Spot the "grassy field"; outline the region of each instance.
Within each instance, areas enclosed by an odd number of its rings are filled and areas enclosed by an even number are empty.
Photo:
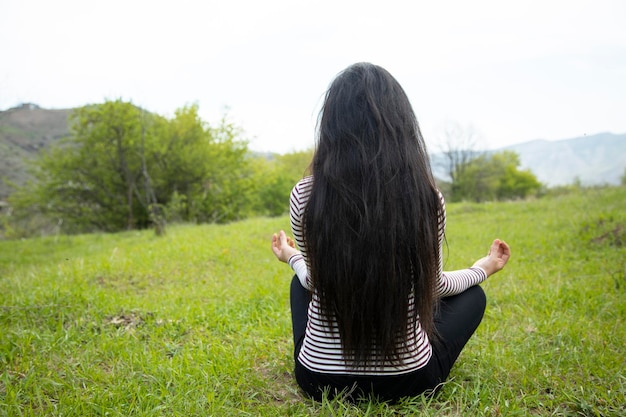
[[[292,377],[292,350],[288,290],[290,268],[274,260],[268,245],[272,231],[288,228],[288,218],[254,219],[228,225],[172,226],[163,238],[148,230],[110,235],[57,236],[0,243],[0,415],[112,416],[279,415],[371,416],[376,415],[510,415],[619,416],[626,413],[626,188],[591,189],[532,201],[482,204],[450,204],[448,210],[446,269],[464,268],[485,253],[492,238],[500,237],[510,242],[514,256],[506,269],[483,284],[489,301],[484,321],[462,354],[447,383],[436,397],[413,397],[393,406],[372,401],[350,404],[338,400],[315,403],[302,396]]]

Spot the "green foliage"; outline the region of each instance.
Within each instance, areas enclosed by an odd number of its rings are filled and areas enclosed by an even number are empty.
[[[145,228],[153,224],[161,225],[166,218],[198,222],[224,222],[245,218],[251,211],[249,190],[253,181],[247,155],[247,143],[240,139],[241,133],[239,129],[224,119],[215,127],[208,126],[199,118],[197,106],[189,106],[178,110],[171,120],[146,112],[130,103],[118,100],[80,108],[71,115],[71,135],[64,142],[45,153],[34,163],[33,173],[36,180],[14,193],[9,200],[14,209],[14,221],[22,226],[22,234],[32,232],[23,226],[35,218],[61,225],[63,231],[71,233],[90,231],[115,231]]]
[[[256,211],[261,214],[269,216],[277,216],[287,213],[289,193],[294,184],[287,176],[278,169],[276,160],[268,160],[261,157],[254,158],[254,175],[257,180],[257,188],[255,204]]]
[[[453,201],[469,200],[478,202],[482,201],[501,200],[524,198],[540,190],[541,184],[529,170],[519,170],[520,162],[519,155],[510,150],[491,154],[482,154],[474,158],[464,167],[462,174],[458,176],[452,187],[453,193],[452,197]]]
[[[512,258],[506,269],[483,283],[488,302],[485,317],[436,397],[420,396],[392,405],[366,399],[353,405],[337,399],[314,403],[303,396],[294,381],[289,296],[290,269],[274,259],[269,250],[271,232],[289,227],[287,217],[251,219],[226,225],[176,225],[161,239],[146,231],[34,238],[0,243],[0,415],[133,416],[181,415],[358,416],[621,416],[626,415],[626,376],[623,364],[626,339],[626,247],[593,239],[624,221],[623,210],[626,188],[585,189],[542,199],[477,204],[469,202],[448,204],[446,270],[465,267],[484,254],[492,237],[501,237],[512,245]]]
[[[36,180],[12,195],[9,200],[17,216],[32,217],[39,213],[63,223],[64,229],[69,232],[92,230],[112,231],[146,226],[149,222],[148,203],[144,197],[142,157],[144,153],[144,142],[149,145],[155,142],[156,130],[151,127],[157,123],[153,116],[144,115],[140,109],[127,102],[116,101],[80,108],[71,115],[71,135],[58,146],[52,147],[35,161],[33,173]]]
[[[207,130],[208,136],[205,141],[206,153],[196,162],[204,167],[204,174],[198,183],[195,192],[188,196],[189,208],[189,220],[200,222],[213,222],[222,223],[247,218],[252,212],[251,203],[255,180],[252,176],[252,169],[248,153],[247,143],[239,139],[241,132],[236,126],[223,119],[218,126]],[[193,147],[190,152],[198,152],[198,147]]]
[[[308,150],[281,155],[273,155],[272,160],[262,159],[258,159],[257,162],[255,178],[257,178],[258,188],[257,213],[265,215],[274,216],[285,214],[288,210],[288,202],[290,193],[295,183],[306,175],[313,155],[312,150]]]
[[[222,223],[243,219],[252,215],[280,215],[286,213],[289,193],[294,184],[302,177],[311,157],[310,151],[273,156],[269,159],[251,156],[241,130],[224,118],[215,126],[210,126],[199,118],[197,105],[177,109],[172,119],[148,113],[130,103],[117,100],[80,108],[71,115],[71,135],[58,146],[51,148],[32,164],[31,170],[35,179],[10,196],[11,216],[3,216],[1,227],[6,237],[20,237],[38,234],[131,230],[154,226],[158,233],[163,232],[166,222]]]

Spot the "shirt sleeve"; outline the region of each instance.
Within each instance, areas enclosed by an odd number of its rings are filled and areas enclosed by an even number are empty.
[[[443,272],[437,286],[436,291],[437,296],[442,297],[450,296],[462,293],[465,290],[486,280],[487,276],[486,272],[481,267],[472,267],[467,269]]]
[[[292,190],[290,197],[290,220],[292,232],[295,241],[301,253],[290,258],[288,263],[297,275],[302,286],[309,290],[312,290],[307,257],[306,246],[304,241],[303,224],[303,213],[307,203],[312,185],[312,176],[304,178],[297,183]]]
[[[441,204],[441,210],[438,217],[439,229],[438,237],[439,243],[439,253],[438,280],[435,292],[438,297],[445,297],[459,294],[469,288],[482,282],[487,279],[487,275],[483,268],[477,267],[473,267],[465,269],[453,271],[443,271],[443,250],[444,236],[446,224],[446,216],[445,201],[443,195],[439,193]]]

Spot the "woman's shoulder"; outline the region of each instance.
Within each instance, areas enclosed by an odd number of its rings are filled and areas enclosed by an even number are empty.
[[[442,205],[445,205],[445,199],[441,191],[437,188],[436,190],[439,198]]]
[[[304,206],[308,200],[311,190],[313,182],[313,176],[308,176],[301,179],[293,188],[291,192],[291,199],[292,205]]]
[[[313,184],[313,177],[314,176],[310,175],[303,178],[297,182],[293,189],[292,193],[303,195],[301,194],[308,194]]]
[[[312,186],[313,180],[313,176],[308,176],[303,178],[293,187],[290,198],[290,211],[292,218],[299,218],[302,214],[302,212],[308,201],[310,194]]]

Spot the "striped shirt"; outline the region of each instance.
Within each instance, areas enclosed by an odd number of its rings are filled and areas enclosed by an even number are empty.
[[[392,364],[374,360],[372,364],[364,368],[355,368],[352,363],[344,358],[337,323],[331,318],[325,317],[321,312],[319,296],[312,287],[307,260],[306,244],[303,233],[303,213],[308,201],[314,177],[308,176],[299,181],[293,189],[290,198],[290,221],[294,238],[302,253],[292,256],[288,263],[297,275],[302,285],[313,293],[308,308],[308,321],[304,339],[298,358],[299,362],[308,369],[315,372],[334,374],[373,375],[396,375],[411,372],[424,367],[432,357],[432,346],[426,333],[418,322],[416,327],[409,321],[407,328],[408,336],[405,350],[401,350],[400,362]],[[446,219],[444,197],[440,194],[442,205],[442,210],[439,216],[439,234],[440,260],[438,269],[437,296],[442,297],[458,294],[470,287],[483,281],[488,277],[483,269],[476,267],[450,272],[442,272],[442,249]],[[409,295],[409,317],[411,317],[414,304],[413,296]]]

